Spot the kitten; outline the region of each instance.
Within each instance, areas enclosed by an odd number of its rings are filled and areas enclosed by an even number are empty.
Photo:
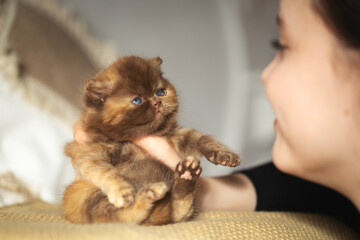
[[[86,180],[77,181],[68,186],[64,193],[63,204],[66,219],[74,223],[119,222],[149,225],[160,225],[188,220],[195,214],[197,207],[197,181],[201,172],[201,168],[198,158],[204,156],[211,162],[215,164],[224,164],[228,166],[236,166],[241,162],[238,155],[234,153],[210,136],[191,129],[181,127],[177,125],[176,118],[178,107],[177,95],[175,89],[168,80],[163,77],[160,67],[162,62],[161,58],[146,59],[133,56],[121,58],[91,79],[86,83],[85,100],[85,106],[82,117],[82,122],[91,141],[85,145],[74,142],[68,143],[65,148],[66,155],[71,157],[73,166]],[[130,139],[151,134],[165,136],[183,160],[177,166],[175,172],[164,164],[152,158],[141,148],[132,143]]]

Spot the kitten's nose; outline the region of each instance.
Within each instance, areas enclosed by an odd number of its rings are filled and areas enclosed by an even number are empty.
[[[157,101],[155,101],[154,106],[156,107],[160,107],[161,105],[161,101],[159,100]]]
[[[157,99],[152,99],[152,102],[153,106],[157,108],[161,106],[161,101]]]

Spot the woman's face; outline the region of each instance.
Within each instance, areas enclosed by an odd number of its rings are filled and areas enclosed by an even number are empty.
[[[313,11],[310,0],[282,0],[280,6],[279,17],[278,21],[281,33],[279,41],[284,47],[276,56],[263,72],[262,79],[268,98],[277,118],[274,124],[276,138],[273,148],[273,159],[278,168],[286,172],[300,176],[306,172],[310,174],[339,163],[343,157],[359,156],[360,130],[360,83],[359,74],[348,60],[345,50],[337,40],[335,36],[325,24],[320,16]]]

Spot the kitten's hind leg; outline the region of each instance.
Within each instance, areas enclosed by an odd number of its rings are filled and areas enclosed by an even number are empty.
[[[151,183],[141,188],[136,194],[134,203],[126,208],[120,209],[116,207],[111,203],[109,201],[106,195],[97,187],[88,181],[82,180],[75,182],[68,186],[64,194],[63,203],[64,213],[67,220],[74,223],[95,223],[118,222],[140,224],[144,222],[148,218],[150,213],[152,210],[154,202],[163,198],[169,189],[168,185],[163,182]]]
[[[175,181],[173,186],[172,195],[172,207],[173,211],[172,216],[174,222],[177,222],[186,220],[192,216],[194,212],[194,205],[195,185],[200,175],[202,170],[200,166],[200,161],[192,156],[189,156],[183,161],[178,164],[175,170]]]
[[[133,223],[137,224],[141,224],[148,218],[151,211],[155,202],[163,198],[169,190],[169,186],[163,182],[155,182],[157,183],[152,183],[140,188],[136,195],[134,204],[130,206],[119,211],[119,215],[118,218],[120,222]]]

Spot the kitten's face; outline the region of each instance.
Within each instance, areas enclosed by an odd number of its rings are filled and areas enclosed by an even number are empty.
[[[86,99],[87,109],[91,114],[88,115],[90,124],[108,136],[115,139],[128,139],[140,136],[159,133],[175,122],[178,106],[176,91],[169,81],[162,77],[162,73],[160,68],[161,58],[147,59],[136,57],[125,57],[120,59],[94,77],[87,82],[86,91]]]

